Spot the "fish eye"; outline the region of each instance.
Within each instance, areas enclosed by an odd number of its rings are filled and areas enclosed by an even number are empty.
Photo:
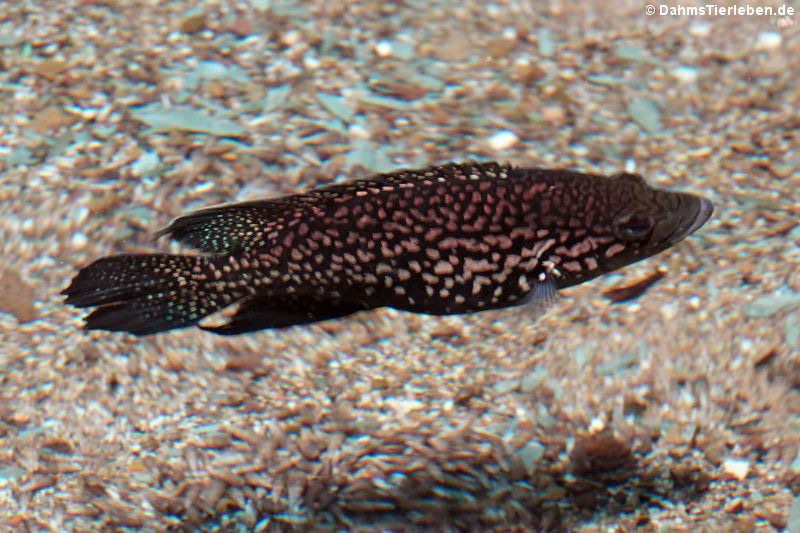
[[[641,239],[647,236],[651,231],[653,227],[653,221],[651,217],[645,214],[625,212],[618,215],[613,222],[613,229],[614,233],[618,238],[628,241]]]

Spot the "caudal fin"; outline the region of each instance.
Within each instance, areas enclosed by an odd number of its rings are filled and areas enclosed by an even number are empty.
[[[66,302],[77,307],[98,307],[86,317],[85,328],[128,332],[138,335],[145,335],[193,325],[202,319],[244,296],[236,291],[217,291],[217,284],[226,282],[215,279],[212,275],[214,269],[213,258],[201,256],[190,256],[159,254],[144,255],[121,255],[102,258],[81,269],[69,286],[61,293],[67,296]]]

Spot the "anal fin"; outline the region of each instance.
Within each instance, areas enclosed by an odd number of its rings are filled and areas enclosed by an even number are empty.
[[[312,323],[345,316],[367,309],[367,306],[341,301],[326,301],[311,297],[300,297],[289,299],[270,296],[255,296],[240,303],[237,311],[227,322],[219,326],[208,326],[198,325],[201,329],[221,335],[235,335],[265,329],[283,328],[292,326]]]

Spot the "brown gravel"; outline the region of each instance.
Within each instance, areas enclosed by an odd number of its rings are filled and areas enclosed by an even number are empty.
[[[800,527],[790,508],[800,488],[800,275],[799,118],[800,17],[646,17],[642,4],[497,2],[100,2],[43,0],[5,4],[0,11],[0,241],[3,261],[0,320],[0,521],[13,531],[187,531],[422,531],[773,531]],[[189,329],[142,339],[80,329],[80,313],[63,305],[58,294],[79,267],[103,254],[177,248],[151,239],[152,232],[186,210],[225,201],[289,193],[346,176],[362,176],[389,166],[418,166],[474,158],[611,173],[630,166],[659,186],[690,190],[712,198],[717,212],[705,228],[670,252],[570,291],[540,320],[523,308],[443,319],[383,310],[316,325],[228,339]],[[178,107],[202,122],[166,130],[143,119],[140,107],[156,105],[162,120]],[[655,272],[665,276],[629,301],[611,306],[602,291],[631,286]],[[506,130],[515,136],[506,149],[494,152],[492,136]],[[215,136],[212,129],[233,124],[234,136]]]
[[[0,267],[0,311],[9,313],[14,315],[19,322],[28,322],[34,320],[37,316],[34,304],[35,297],[33,289],[20,275],[17,271],[10,268],[4,268]]]

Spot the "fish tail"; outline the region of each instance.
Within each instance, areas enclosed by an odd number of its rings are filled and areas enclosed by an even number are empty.
[[[62,294],[66,295],[66,302],[77,307],[100,306],[86,317],[85,328],[128,332],[138,335],[145,335],[196,324],[200,320],[244,296],[229,288],[226,280],[220,280],[214,259],[209,257],[160,254],[121,255],[102,258],[81,269]]]

